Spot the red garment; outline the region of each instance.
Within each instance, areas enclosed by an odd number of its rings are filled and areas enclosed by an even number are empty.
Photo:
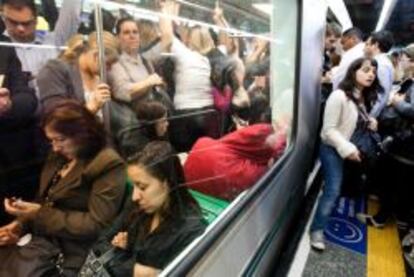
[[[273,129],[271,125],[267,124],[256,124],[233,132],[217,140],[206,137],[199,139],[195,144],[189,154],[184,166],[185,176],[187,181],[188,187],[206,194],[225,199],[233,199],[241,192],[250,187],[265,173],[268,168],[269,160],[273,158],[277,159],[282,154],[286,144],[286,134],[275,134],[277,140],[272,140],[272,146],[267,141],[269,135],[273,134]]]

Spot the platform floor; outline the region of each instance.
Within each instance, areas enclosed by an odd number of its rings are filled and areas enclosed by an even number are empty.
[[[310,221],[302,238],[288,277],[322,277],[326,276],[379,277],[394,277],[413,276],[410,269],[405,265],[400,241],[401,237],[394,222],[390,222],[384,229],[378,229],[360,224],[355,217],[356,212],[368,210],[370,214],[374,214],[377,208],[377,203],[370,200],[367,205],[364,200],[355,201],[347,198],[341,198],[338,202],[325,234],[327,241],[327,249],[323,252],[318,252],[311,249],[309,243],[309,237],[308,233]]]

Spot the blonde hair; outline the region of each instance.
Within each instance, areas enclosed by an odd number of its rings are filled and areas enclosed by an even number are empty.
[[[91,50],[98,50],[97,32],[93,32],[87,36],[77,34],[71,37],[66,43],[67,49],[63,51],[59,58],[67,62],[72,63],[76,62],[80,55],[85,52]],[[116,61],[120,52],[118,40],[110,33],[105,31],[103,33],[103,42],[105,50],[105,56],[108,61]]]
[[[215,47],[214,41],[213,40],[208,29],[204,27],[198,26],[191,28],[189,35],[189,37],[188,46],[193,50],[198,52],[203,55],[205,55]]]
[[[137,25],[138,25],[139,34],[140,40],[140,46],[141,48],[145,48],[147,47],[154,41],[159,37],[157,25],[152,22],[148,20],[140,20]]]

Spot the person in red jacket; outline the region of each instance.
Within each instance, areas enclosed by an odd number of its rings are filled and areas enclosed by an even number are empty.
[[[285,130],[275,130],[271,124],[265,124],[261,123],[245,127],[237,130],[219,139],[214,139],[206,137],[200,138],[195,144],[189,154],[184,167],[185,175],[188,187],[206,194],[225,199],[232,200],[243,191],[253,186],[258,179],[263,175],[272,163],[282,155],[286,145],[286,134]]]

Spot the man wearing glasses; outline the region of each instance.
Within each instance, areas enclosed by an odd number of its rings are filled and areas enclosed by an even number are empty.
[[[45,64],[50,59],[56,58],[59,52],[59,46],[63,46],[70,37],[77,32],[80,22],[81,0],[64,0],[60,12],[54,31],[46,34],[42,34],[36,31],[37,19],[37,12],[34,0],[2,0],[3,13],[2,18],[6,28],[5,34],[10,38],[13,43],[19,43],[16,45],[16,52],[22,64],[22,69],[26,72],[30,79],[34,79],[39,71]]]

